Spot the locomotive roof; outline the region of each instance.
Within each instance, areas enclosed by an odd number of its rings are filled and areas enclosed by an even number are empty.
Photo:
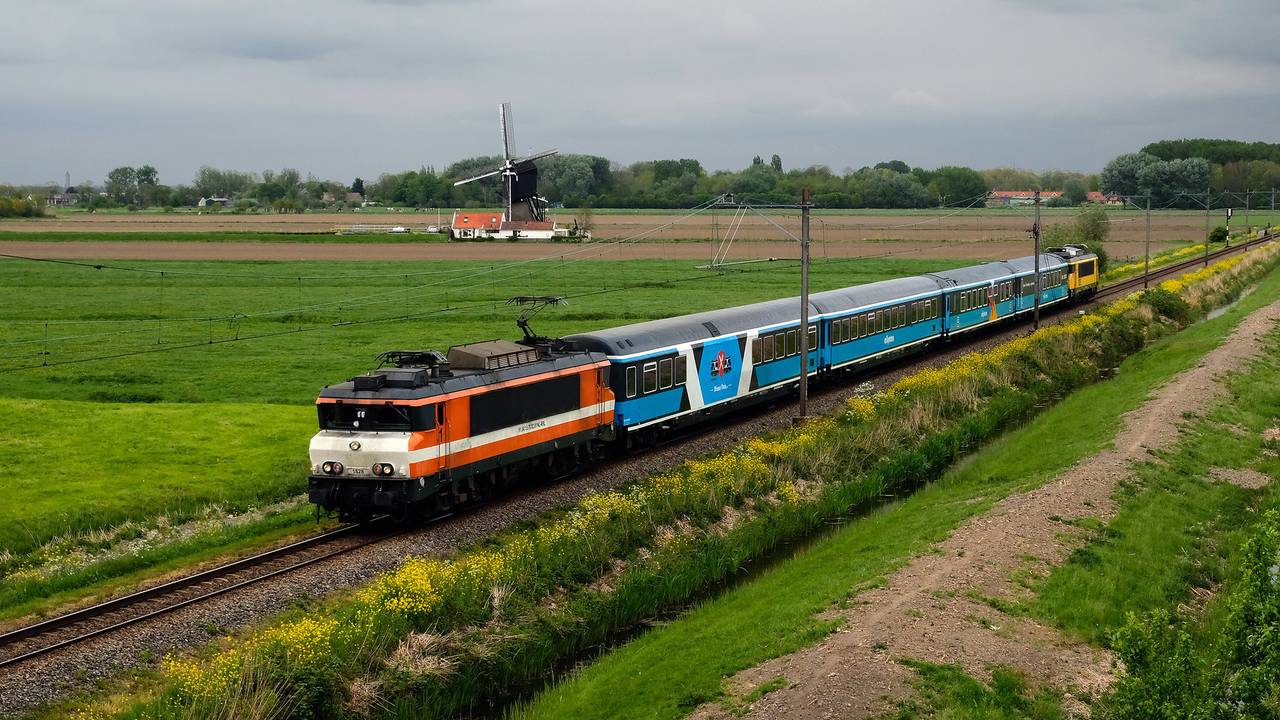
[[[395,387],[388,385],[376,390],[356,390],[354,380],[327,386],[320,393],[319,398],[358,399],[412,400],[445,395],[454,392],[596,363],[607,359],[602,355],[591,352],[574,351],[562,352],[557,351],[537,361],[511,367],[493,370],[459,369],[446,376],[426,378],[422,384],[416,387]],[[397,371],[412,370],[429,371],[429,368],[407,367],[403,368],[384,368],[372,371],[371,375],[393,373]]]

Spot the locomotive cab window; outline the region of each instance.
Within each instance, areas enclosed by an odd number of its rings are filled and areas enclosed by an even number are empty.
[[[427,430],[435,427],[435,415],[433,406],[424,406],[413,408],[408,406],[385,404],[378,405],[331,403],[317,405],[321,429],[357,431],[372,431],[407,432],[411,430]]]
[[[636,396],[637,392],[637,367],[633,365],[626,368],[626,380],[625,393],[627,398],[632,398]]]

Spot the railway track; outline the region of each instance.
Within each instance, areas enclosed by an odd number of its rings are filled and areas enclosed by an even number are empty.
[[[58,616],[0,634],[0,668],[11,667],[163,615],[305,567],[321,563],[403,532],[403,527],[393,528],[389,524],[377,523],[370,525],[348,525],[319,535]],[[1091,305],[1176,276],[1192,268],[1270,242],[1280,234],[1269,234],[1202,256],[1157,268],[1145,277],[1141,275],[1101,288],[1091,301]],[[933,355],[907,355],[860,374],[857,381],[872,381],[922,363],[938,359]],[[963,352],[977,344],[1024,328],[1026,321],[1018,324],[991,328],[955,342],[943,356]],[[664,447],[694,441],[704,433],[694,430],[653,446],[648,450],[602,464],[597,469],[638,458]],[[1042,310],[1042,318],[1053,319],[1080,307],[1053,305]],[[757,412],[746,413],[738,422],[749,423],[776,408],[763,408]],[[818,389],[822,395],[849,387],[848,381]],[[424,522],[431,525],[451,516],[446,515]]]
[[[0,634],[0,668],[11,666],[121,629],[159,616],[352,551],[378,541],[391,533],[377,525],[347,525],[306,539],[233,561],[152,587],[63,614]]]

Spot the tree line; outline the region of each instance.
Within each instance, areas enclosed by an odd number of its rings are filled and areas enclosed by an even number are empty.
[[[796,202],[802,188],[809,188],[818,207],[905,209],[982,206],[986,193],[995,190],[1062,191],[1049,205],[1079,206],[1091,190],[1152,198],[1152,206],[1193,208],[1202,202],[1206,188],[1217,195],[1280,187],[1280,145],[1226,140],[1190,139],[1158,142],[1112,159],[1099,174],[1052,170],[1040,173],[1014,168],[975,169],[963,166],[913,167],[898,159],[837,173],[825,165],[786,169],[780,156],[756,157],[742,170],[707,171],[697,159],[664,159],[621,164],[593,154],[561,154],[538,161],[539,191],[550,203],[570,207],[647,208],[690,208],[726,194],[759,204]],[[163,185],[154,165],[113,168],[100,188],[88,182],[78,185],[83,204],[89,207],[192,207],[204,198],[223,198],[231,211],[270,210],[282,212],[353,207],[367,201],[387,206],[418,208],[494,207],[502,203],[501,180],[498,176],[456,187],[454,183],[500,166],[501,157],[483,156],[460,160],[439,171],[429,167],[381,175],[370,182],[356,177],[350,184],[317,178],[293,168],[252,172],[201,167],[189,184]],[[0,195],[35,196],[61,189],[0,187]],[[1260,192],[1251,199],[1258,208],[1270,203],[1270,196]],[[1215,198],[1215,204],[1240,204],[1241,199]],[[358,199],[347,200],[347,193],[358,193]]]
[[[944,206],[982,205],[985,194],[991,189],[1079,189],[1071,195],[1080,203],[1086,190],[1097,186],[1097,176],[1057,171],[1041,173],[1005,168],[980,171],[958,165],[926,169],[896,159],[838,173],[823,165],[787,170],[776,153],[768,161],[757,155],[743,171],[707,171],[697,159],[663,159],[622,165],[596,155],[562,154],[538,161],[539,193],[553,204],[568,207],[651,208],[689,208],[726,193],[759,204],[796,202],[802,188],[810,188],[819,207],[905,209]],[[76,187],[84,207],[193,207],[202,199],[223,199],[232,211],[267,209],[284,212],[354,206],[365,200],[387,206],[426,208],[494,207],[502,203],[501,178],[495,177],[455,187],[454,182],[494,169],[501,164],[501,157],[485,156],[463,159],[440,171],[427,167],[396,173],[387,173],[367,182],[357,177],[349,184],[316,178],[292,168],[254,172],[201,167],[189,184],[164,185],[153,165],[115,167],[100,187],[84,181]],[[19,188],[0,186],[0,194],[43,196],[63,191],[59,187]],[[360,200],[346,200],[348,192],[361,194]]]
[[[1270,207],[1272,189],[1280,189],[1280,144],[1197,138],[1161,141],[1149,144],[1136,153],[1128,153],[1116,157],[1105,166],[1101,175],[1103,189],[1120,195],[1150,196],[1154,207],[1202,208],[1207,194],[1213,206],[1242,207],[1247,197],[1250,207]]]

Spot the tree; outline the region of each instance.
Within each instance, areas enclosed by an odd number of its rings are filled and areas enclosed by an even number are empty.
[[[1063,196],[1068,200],[1071,205],[1079,205],[1085,202],[1088,196],[1088,189],[1084,180],[1075,177],[1066,179],[1063,185]]]
[[[946,166],[939,168],[932,174],[932,178],[928,185],[929,195],[937,202],[966,203],[976,202],[985,196],[989,189],[986,181],[980,173],[968,167]]]
[[[861,202],[863,207],[878,208],[917,208],[926,207],[929,203],[929,197],[925,188],[920,185],[912,175],[897,173],[887,168],[880,168],[857,173],[855,177],[860,187]]]
[[[140,186],[154,186],[158,184],[158,173],[155,167],[148,164],[137,168],[135,172],[135,177],[136,183]]]
[[[360,177],[356,177],[353,181],[350,187],[351,192],[360,194],[363,196],[365,193],[364,181]]]
[[[1074,222],[1077,235],[1080,241],[1092,247],[1098,245],[1107,240],[1111,228],[1109,217],[1105,209],[1099,206],[1094,206],[1085,209],[1078,214]]]
[[[773,154],[771,160],[771,166],[774,171],[778,173],[783,173],[783,168],[782,161],[779,154]]]
[[[1126,195],[1137,195],[1141,193],[1142,182],[1139,177],[1145,170],[1150,178],[1152,170],[1147,169],[1161,162],[1156,156],[1144,153],[1130,153],[1118,156],[1109,162],[1104,168],[1101,175],[1101,184],[1104,192]]]
[[[874,169],[886,169],[896,173],[903,174],[911,172],[911,167],[906,163],[900,160],[892,160],[890,161],[877,163],[874,167]]]
[[[1012,168],[996,168],[980,171],[991,190],[1043,190],[1040,177],[1034,172]]]
[[[113,169],[109,172],[106,183],[106,191],[114,201],[124,205],[134,205],[137,199],[138,189],[137,172],[133,167],[124,166]]]
[[[245,192],[254,181],[254,176],[250,173],[231,170],[224,171],[208,166],[203,166],[198,170],[193,183],[193,188],[199,197],[230,197]]]
[[[759,166],[764,164],[763,158],[758,155],[753,157],[752,166]]]

